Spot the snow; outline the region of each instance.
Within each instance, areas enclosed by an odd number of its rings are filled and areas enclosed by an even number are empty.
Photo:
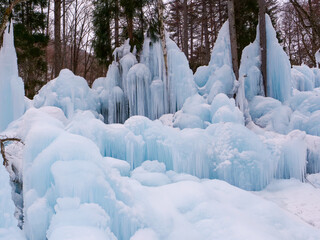
[[[0,132],[6,129],[9,123],[19,118],[23,114],[25,110],[24,89],[24,85],[22,80],[18,74],[17,57],[14,45],[13,32],[13,24],[11,23],[4,32],[3,39],[3,47],[0,46],[0,114]]]

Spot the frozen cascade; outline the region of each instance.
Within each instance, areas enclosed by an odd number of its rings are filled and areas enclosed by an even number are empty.
[[[134,115],[142,115],[152,119],[156,119],[166,113],[173,113],[181,109],[186,99],[197,92],[193,79],[193,73],[185,56],[171,39],[167,36],[168,68],[168,73],[166,74],[161,46],[159,41],[152,41],[147,36],[144,41],[143,50],[140,57],[141,60],[139,64],[134,54],[130,52],[130,47],[128,39],[124,45],[115,50],[114,55],[117,60],[109,68],[106,78],[97,79],[93,86],[99,94],[101,113],[104,117],[106,123],[117,123],[120,118],[122,124],[122,120]],[[121,113],[116,109],[109,109],[115,105],[110,106],[111,90],[115,85],[123,90],[123,96],[121,101]],[[114,115],[121,116],[115,119]],[[102,81],[106,81],[105,85]]]
[[[245,96],[248,101],[252,100],[254,96],[260,95],[264,96],[264,91],[262,79],[262,75],[260,70],[261,66],[260,38],[259,33],[259,24],[257,28],[256,38],[254,42],[245,47],[242,52],[241,58],[241,62],[239,70],[239,74],[240,78],[243,78],[245,90]]]
[[[127,94],[129,102],[129,108],[130,116],[136,115],[149,116],[151,111],[150,100],[150,94],[151,74],[149,70],[146,65],[140,63],[133,66],[129,71],[127,77]]]
[[[291,72],[291,66],[288,57],[281,46],[278,42],[275,31],[269,16],[266,13],[266,24],[267,46],[267,74],[268,96],[277,99],[282,102],[288,100],[292,93]],[[260,40],[259,31],[259,25],[257,28],[257,35],[255,41],[249,45],[244,49],[242,54],[239,75],[245,77],[245,92],[246,98],[250,101],[255,96],[260,95],[264,95],[262,78],[260,69],[261,65]]]
[[[22,80],[19,76],[18,73],[17,58],[14,43],[13,24],[7,26],[7,30],[5,30],[3,38],[3,45],[0,50],[0,114],[0,132],[6,129],[9,123],[18,118],[23,114],[25,110],[24,95],[24,85]]]

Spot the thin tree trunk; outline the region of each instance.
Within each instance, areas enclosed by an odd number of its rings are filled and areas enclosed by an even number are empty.
[[[266,30],[265,13],[266,9],[265,0],[259,0],[259,26],[260,38],[261,58],[261,71],[263,79],[264,88],[265,96],[268,96],[267,87],[267,47]]]
[[[66,51],[66,2],[67,1],[63,0],[62,5],[63,3],[63,66],[65,69],[66,65],[66,54],[67,56]]]
[[[159,17],[160,27],[160,33],[161,45],[163,53],[164,58],[165,70],[165,81],[167,97],[167,101],[169,112],[170,110],[170,97],[169,90],[168,67],[167,50],[166,43],[166,39],[164,25],[164,19],[163,14],[164,6],[162,0],[157,0],[157,5]]]
[[[55,36],[54,43],[54,47],[55,51],[54,56],[54,74],[57,78],[61,70],[61,0],[55,0],[54,9],[54,38]]]
[[[77,55],[76,57],[77,53],[77,36],[78,14],[78,0],[75,0],[76,5],[75,8],[74,26],[74,35],[73,39],[74,43],[72,44],[74,44],[73,51],[74,49],[73,54],[73,70],[74,74],[78,74],[76,73],[77,71]]]
[[[50,11],[50,3],[51,1],[49,0],[48,3],[47,15],[46,30],[46,35],[48,38],[49,39],[50,39],[49,32],[49,27]],[[49,63],[48,52],[49,46],[47,46],[46,49],[46,62],[47,66],[46,77],[46,81],[48,81],[48,76],[49,78],[48,71],[49,69],[48,64],[49,66],[48,61]]]
[[[239,79],[238,57],[237,52],[237,40],[236,35],[235,18],[234,5],[234,1],[232,0],[228,0],[228,13],[229,23],[230,41],[231,46],[232,64],[233,70],[237,79]]]
[[[188,60],[188,5],[187,0],[184,0],[183,3],[183,34],[183,50]]]

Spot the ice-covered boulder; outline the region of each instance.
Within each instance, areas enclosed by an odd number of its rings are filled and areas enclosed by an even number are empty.
[[[0,46],[0,132],[6,129],[9,123],[18,118],[23,114],[25,110],[24,89],[24,85],[22,80],[18,74],[17,57],[14,45],[13,23],[10,24],[12,25],[8,25],[4,33],[3,40],[3,47]]]

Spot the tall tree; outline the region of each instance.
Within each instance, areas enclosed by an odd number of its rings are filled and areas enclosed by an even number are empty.
[[[54,75],[56,78],[59,74],[61,70],[61,64],[62,60],[61,56],[61,0],[55,0],[54,3]]]
[[[111,3],[109,0],[99,1],[94,1],[93,24],[95,36],[93,40],[93,45],[96,56],[99,60],[100,63],[107,67],[112,61],[112,50],[113,50],[111,41],[112,37],[111,32],[111,26],[110,26],[112,18],[112,12]]]

